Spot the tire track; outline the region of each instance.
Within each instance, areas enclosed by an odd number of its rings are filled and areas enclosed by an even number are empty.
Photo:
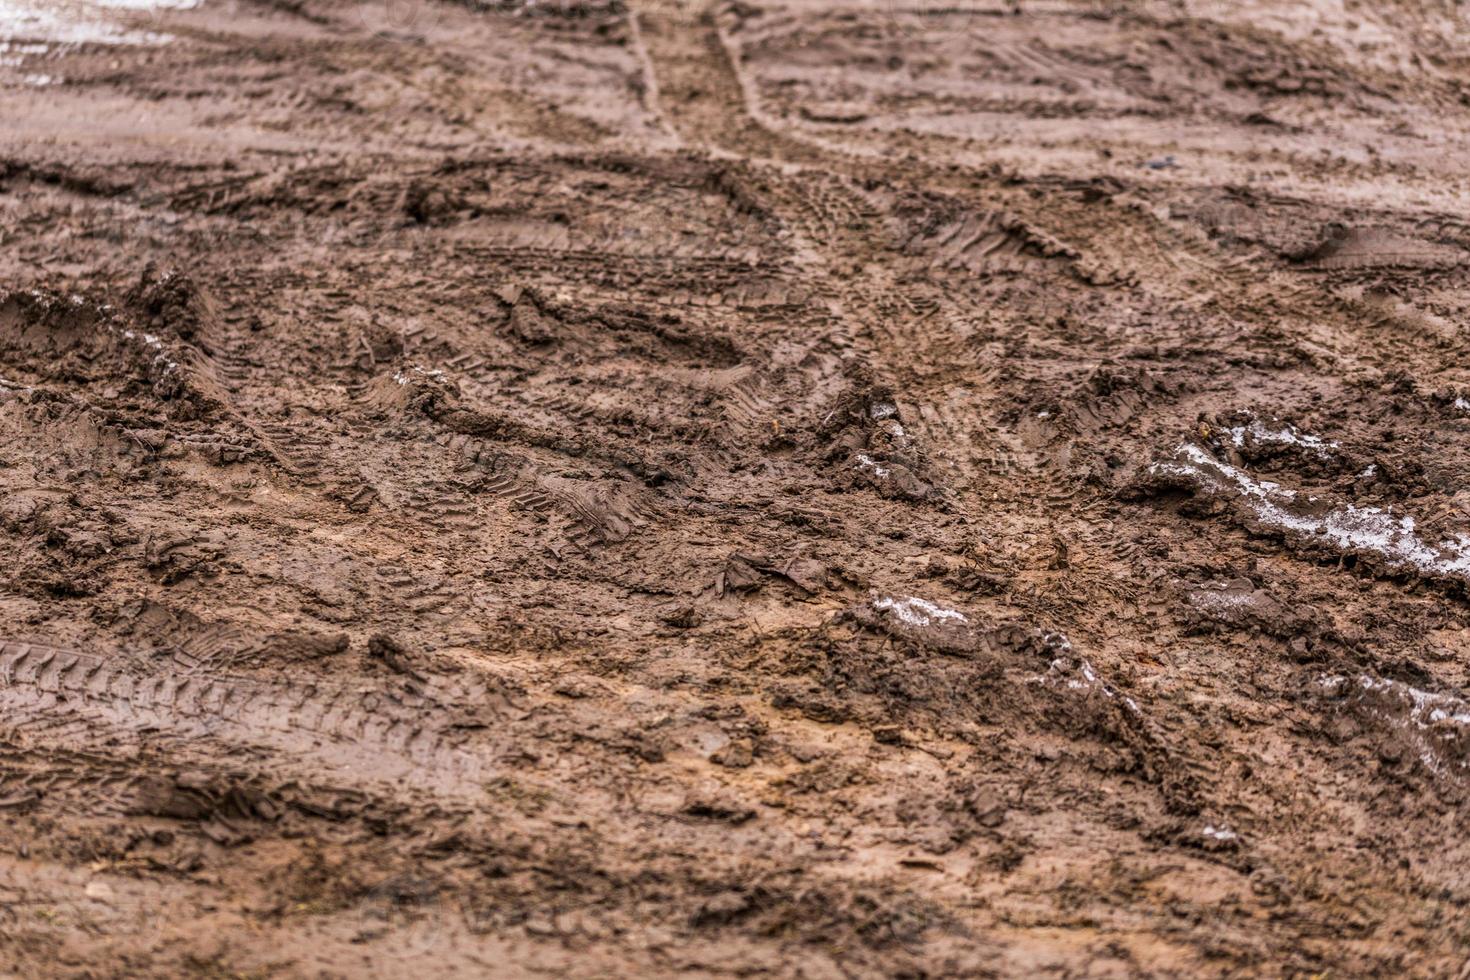
[[[476,795],[480,783],[491,776],[491,766],[436,700],[423,694],[289,682],[270,683],[218,673],[150,674],[128,669],[123,657],[103,657],[64,648],[13,640],[0,641],[0,710],[17,736],[36,748],[91,749],[105,753],[123,744],[142,748],[159,739],[187,741],[192,754],[223,761],[244,750],[247,758],[320,778],[365,786],[400,786],[451,796]]]

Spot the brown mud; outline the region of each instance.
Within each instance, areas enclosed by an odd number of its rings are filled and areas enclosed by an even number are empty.
[[[774,975],[779,976],[1463,976],[1470,939],[1470,633],[1469,66],[1464,11],[1449,3],[1033,2],[964,5],[316,0],[0,1],[0,973],[28,976]]]

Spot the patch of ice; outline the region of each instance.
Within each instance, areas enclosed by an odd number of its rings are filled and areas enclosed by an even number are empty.
[[[872,600],[872,607],[878,610],[891,612],[904,624],[915,627],[926,627],[938,622],[952,622],[963,624],[970,622],[967,616],[957,611],[945,608],[922,598],[908,596],[906,597],[882,597]]]
[[[1314,497],[1300,495],[1269,481],[1258,480],[1239,469],[1217,460],[1196,444],[1188,443],[1179,446],[1172,460],[1153,464],[1148,470],[1152,475],[1182,477],[1204,489],[1241,499],[1260,524],[1325,543],[1342,552],[1373,554],[1395,567],[1409,569],[1426,575],[1470,579],[1470,539],[1461,534],[1432,546],[1418,535],[1413,517],[1399,517],[1382,508],[1347,505],[1324,513],[1313,513]]]
[[[1212,840],[1223,842],[1234,841],[1238,839],[1238,835],[1233,831],[1223,826],[1218,828],[1212,825],[1206,825],[1202,832],[1205,837]]]
[[[1457,410],[1466,411],[1470,411],[1470,400],[1467,400],[1465,397],[1461,396],[1457,397],[1453,405]]]

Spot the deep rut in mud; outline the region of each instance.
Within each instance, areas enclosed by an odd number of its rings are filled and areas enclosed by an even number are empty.
[[[1461,12],[1436,4],[1026,2],[1002,5],[306,0],[12,1],[0,13],[0,776],[0,971],[22,975],[352,976],[768,974],[802,976],[1462,975],[1470,929],[1462,827],[1470,781],[1470,358],[1470,239],[1464,171],[1470,85]]]

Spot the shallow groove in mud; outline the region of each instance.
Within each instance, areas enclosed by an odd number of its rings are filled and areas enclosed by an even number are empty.
[[[338,688],[301,683],[269,683],[241,677],[197,672],[150,674],[129,670],[123,657],[100,657],[54,646],[0,640],[0,694],[5,700],[6,725],[23,732],[37,728],[36,740],[47,741],[44,729],[54,719],[78,719],[105,742],[110,731],[133,732],[159,731],[221,745],[257,746],[289,755],[309,750],[312,759],[347,779],[366,777],[371,781],[440,786],[455,780],[462,792],[471,792],[494,772],[480,758],[455,743],[462,741],[439,716],[444,712],[432,699],[396,692]]]

